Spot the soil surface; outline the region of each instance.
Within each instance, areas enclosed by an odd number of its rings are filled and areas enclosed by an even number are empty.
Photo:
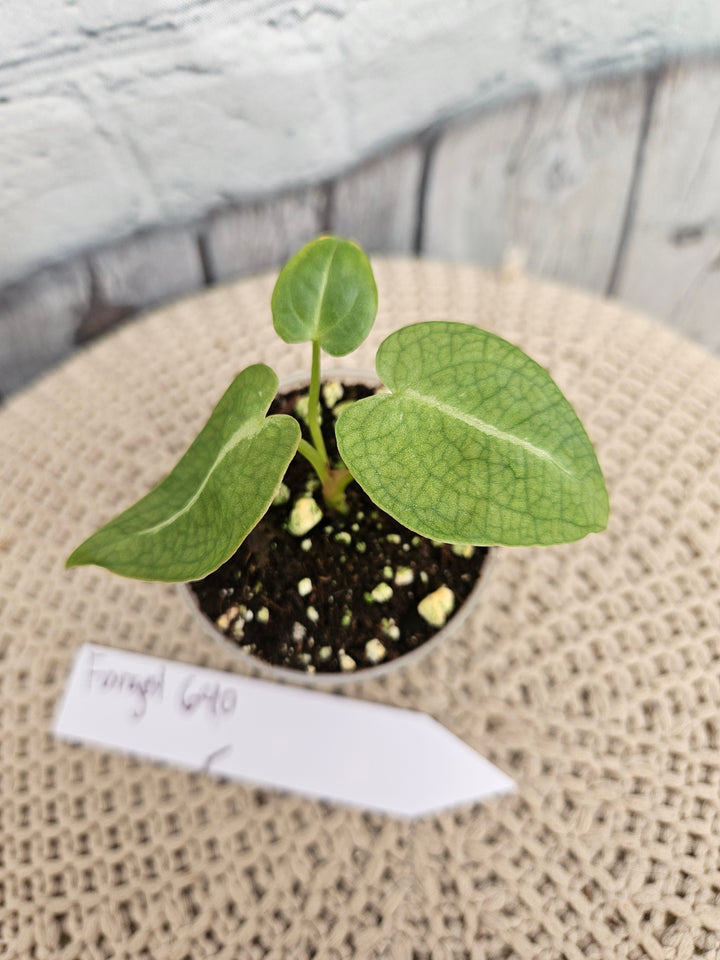
[[[478,580],[488,549],[443,545],[414,534],[373,504],[356,482],[345,490],[350,510],[347,514],[331,513],[323,505],[315,473],[301,455],[293,459],[284,480],[290,494],[285,504],[273,505],[230,560],[206,578],[190,584],[204,613],[229,639],[266,662],[310,673],[358,671],[396,658],[422,645],[438,631],[444,614],[434,608],[452,604],[455,613]],[[333,423],[343,403],[373,394],[372,387],[326,384],[322,391],[323,431],[330,460],[338,460]],[[287,530],[292,510],[298,499],[310,497],[323,509],[323,518],[305,534],[293,535]],[[296,405],[302,410],[303,390],[277,396],[268,412],[293,414],[300,421],[305,439],[311,439]],[[428,596],[420,610],[437,624],[428,622],[417,607]]]

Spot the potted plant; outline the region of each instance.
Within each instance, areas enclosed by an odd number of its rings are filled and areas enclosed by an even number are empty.
[[[349,377],[322,382],[321,352],[341,357],[355,350],[369,334],[377,312],[377,292],[368,257],[352,242],[326,236],[305,245],[280,271],[271,301],[275,332],[288,343],[311,343],[312,359],[308,384],[278,392],[278,377],[266,364],[252,364],[237,375],[180,461],[156,488],[85,540],[68,558],[67,567],[95,563],[121,575],[148,580],[187,582],[210,623],[247,654],[316,677],[377,669],[423,644],[455,614],[476,583],[489,546],[551,545],[578,539],[607,525],[608,498],[594,449],[575,412],[546,371],[510,342],[471,325],[450,321],[420,321],[390,334],[379,347],[375,363],[381,387]]]

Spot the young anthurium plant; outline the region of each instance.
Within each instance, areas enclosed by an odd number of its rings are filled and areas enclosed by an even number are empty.
[[[496,545],[547,545],[573,541],[607,526],[609,500],[594,449],[579,419],[548,373],[519,349],[498,336],[468,324],[448,321],[418,322],[394,332],[381,343],[376,358],[377,374],[387,390],[346,405],[335,424],[340,463],[329,462],[320,422],[321,351],[340,357],[356,349],[370,333],[377,310],[377,291],[369,261],[361,249],[351,242],[326,235],[306,245],[280,272],[271,300],[275,332],[288,343],[311,343],[312,355],[306,420],[311,440],[303,439],[298,421],[289,415],[265,415],[278,389],[278,377],[266,364],[253,364],[238,374],[183,457],[155,489],[89,537],[70,556],[66,565],[97,564],[124,576],[157,581],[200,580],[225,562],[263,517],[278,492],[289,464],[297,453],[309,460],[319,479],[325,511],[347,512],[346,487],[356,480],[374,503],[416,534],[453,544]]]

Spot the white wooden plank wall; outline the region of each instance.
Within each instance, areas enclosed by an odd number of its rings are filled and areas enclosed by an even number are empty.
[[[440,138],[431,159],[423,232],[423,253],[497,266],[511,247],[520,249],[528,271],[604,293],[607,287],[623,225],[643,114],[644,92],[643,78],[635,77],[570,91],[539,101],[531,97],[507,107],[501,106],[476,119],[452,126]]]
[[[126,306],[135,310],[175,299],[202,286],[204,282],[203,268],[196,239],[189,230],[173,229],[143,234],[94,252],[90,258],[90,266],[97,288],[97,293],[105,303]]]
[[[623,300],[669,322],[676,329],[716,350],[720,350],[720,69],[717,64],[706,63],[693,66],[678,66],[662,75],[655,90],[637,195],[614,293]]]
[[[330,199],[329,228],[333,233],[353,239],[369,252],[411,254],[415,248],[419,213],[421,180],[425,153],[418,142],[413,142],[360,167],[341,178],[333,186]]]
[[[327,202],[327,189],[318,186],[285,194],[266,201],[234,206],[220,211],[209,219],[201,234],[207,273],[209,282],[222,281],[255,274],[280,264],[324,228]]]
[[[75,345],[75,334],[91,304],[91,281],[87,265],[81,262],[57,267],[44,272],[29,284],[6,292],[0,304],[0,396],[11,393],[72,353]]]
[[[222,208],[200,222],[135,236],[43,272],[0,293],[0,395],[10,393],[67,354],[79,343],[150,306],[204,286],[277,267],[307,240],[325,230],[352,237],[372,252],[421,255],[498,266],[508,251],[519,252],[529,272],[620,298],[718,351],[720,345],[720,59],[669,67],[650,74],[611,78],[542,98],[526,97],[438,127],[338,177],[334,182],[311,185],[277,196]]]

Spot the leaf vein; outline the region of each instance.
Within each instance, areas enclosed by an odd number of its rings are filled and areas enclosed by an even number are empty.
[[[434,398],[425,396],[407,387],[401,394],[417,402],[426,405],[446,415],[462,422],[487,435],[520,447],[528,453],[542,460],[550,462],[568,476],[576,480],[575,474],[548,451],[516,435],[498,428],[489,423]]]
[[[260,423],[245,423],[229,438],[220,450],[207,472],[201,484],[185,504],[168,517],[153,526],[138,532],[139,537],[153,534],[175,522],[180,517],[187,513],[199,499],[203,491],[209,482],[213,474],[228,454],[244,439],[249,439],[257,434],[266,420],[263,419]]]

